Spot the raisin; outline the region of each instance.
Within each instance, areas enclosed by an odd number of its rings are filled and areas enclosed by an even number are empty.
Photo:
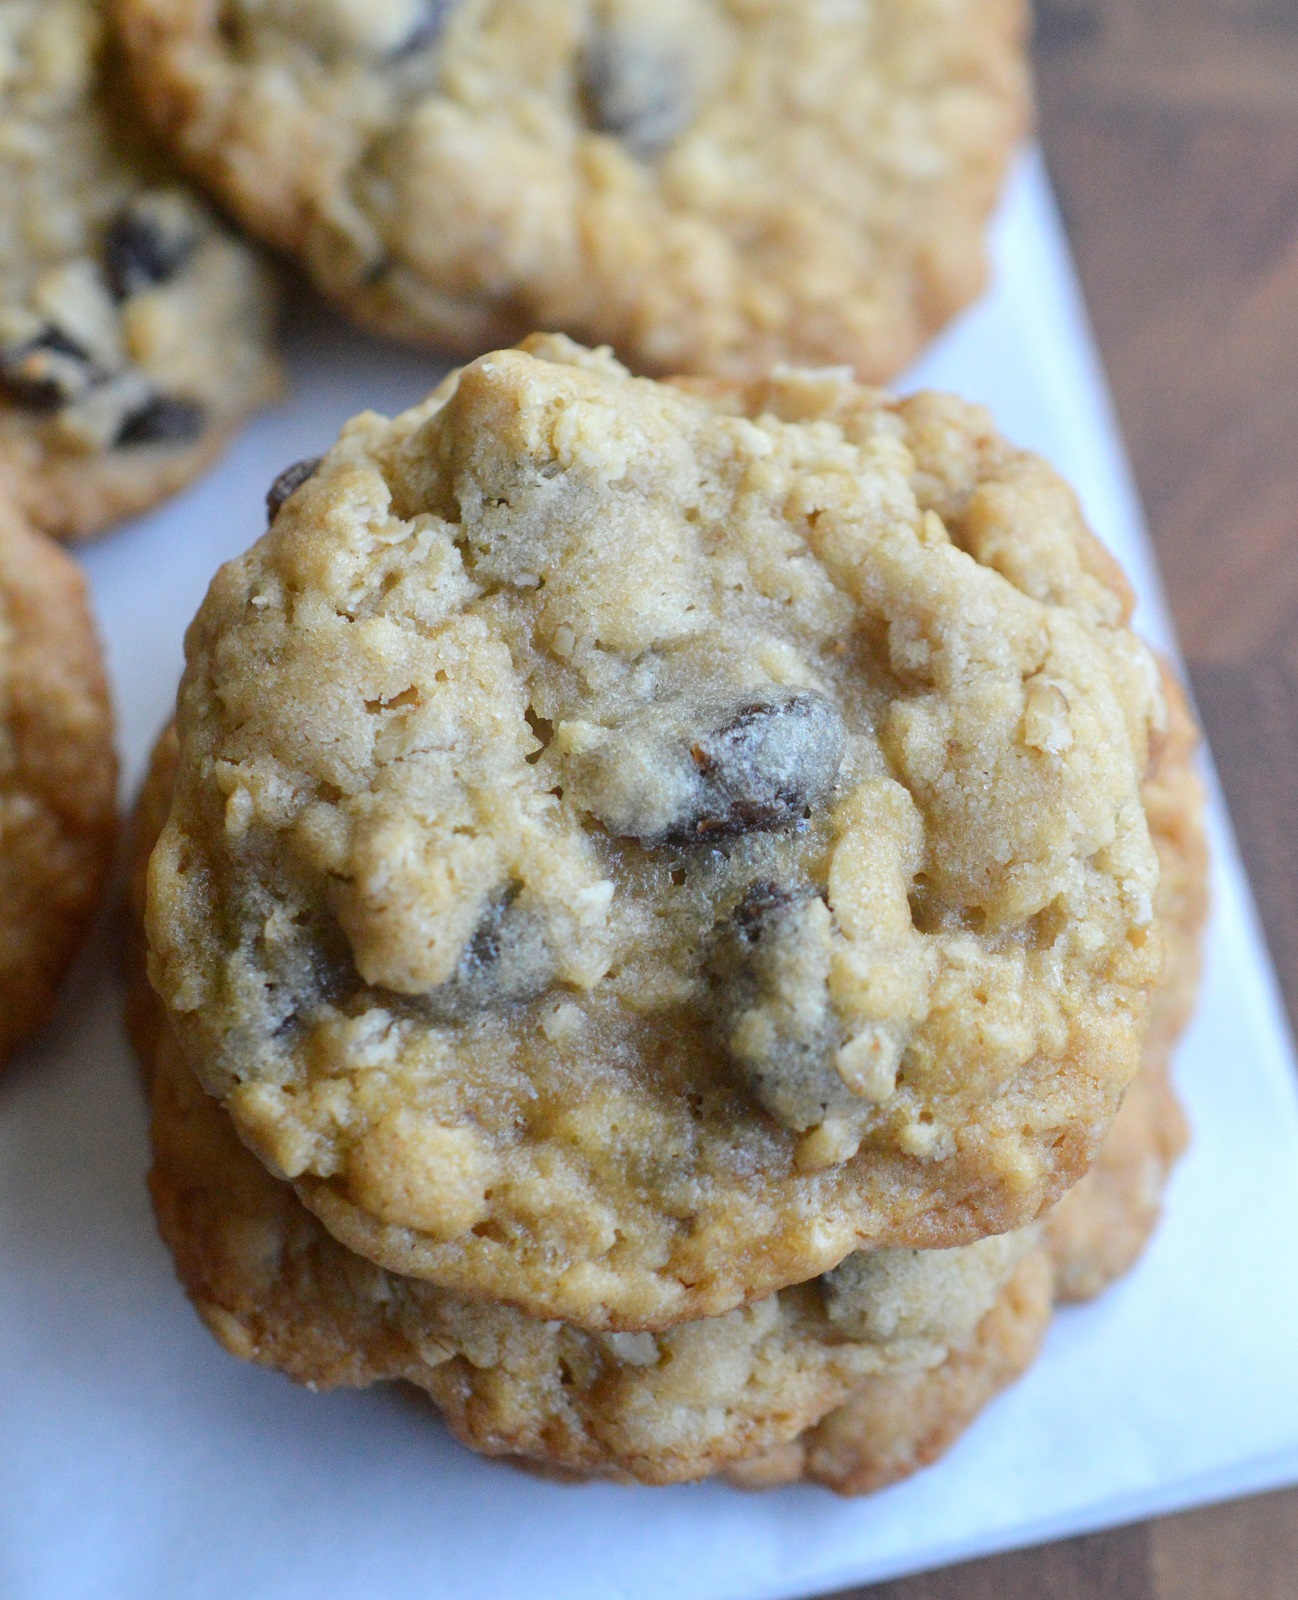
[[[266,500],[269,522],[273,523],[283,505],[299,487],[313,475],[321,463],[322,457],[302,459],[285,468],[275,479],[267,493]]]
[[[206,413],[202,403],[187,398],[156,395],[125,418],[114,441],[116,447],[126,447],[150,444],[174,444],[191,443],[200,437],[206,425]]]
[[[122,211],[110,225],[104,242],[104,265],[110,287],[117,300],[124,300],[167,281],[181,269],[196,248],[197,236],[191,227],[177,227],[159,211],[146,209],[141,204]]]
[[[685,127],[692,113],[685,75],[679,61],[647,41],[635,38],[614,26],[598,27],[586,48],[580,66],[580,91],[587,123],[593,130],[615,136],[635,155],[648,161],[661,154]]]

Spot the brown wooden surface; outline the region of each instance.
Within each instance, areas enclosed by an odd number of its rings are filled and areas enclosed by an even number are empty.
[[[1298,1022],[1298,0],[1039,0],[1037,45],[1042,133],[1205,722],[1223,780],[1292,1016]],[[1287,1600],[1298,1595],[1298,1496],[1295,1490],[854,1592],[871,1600]]]

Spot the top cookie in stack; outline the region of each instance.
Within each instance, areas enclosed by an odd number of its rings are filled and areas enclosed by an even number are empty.
[[[1027,122],[1024,0],[556,0],[238,0],[220,6],[183,0],[114,0],[141,99],[178,155],[250,230],[297,257],[329,296],[372,327],[466,357],[545,327],[611,345],[637,370],[753,377],[780,361],[847,363],[872,381],[893,375],[985,281],[983,234],[1012,147]]]
[[[752,386],[634,380],[609,357],[548,337],[480,359],[395,422],[363,415],[284,499],[265,538],[219,574],[188,637],[175,799],[149,874],[152,974],[191,1063],[251,1146],[347,1246],[390,1270],[591,1329],[642,1330],[713,1314],[825,1271],[862,1246],[956,1246],[1030,1222],[1083,1173],[1138,1066],[1161,949],[1152,904],[1159,875],[1140,786],[1166,720],[1156,664],[1127,628],[1130,597],[1057,476],[998,438],[981,410],[932,395],[898,403],[839,374],[787,372]]]

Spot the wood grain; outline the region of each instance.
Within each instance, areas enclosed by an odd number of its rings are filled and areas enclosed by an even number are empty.
[[[1223,780],[1292,1017],[1298,1022],[1298,342],[1298,0],[1039,0],[1037,41],[1042,135],[1158,552],[1202,714]],[[1042,1600],[1293,1600],[1298,1594],[1298,1496],[1295,1490],[853,1592],[866,1600]]]

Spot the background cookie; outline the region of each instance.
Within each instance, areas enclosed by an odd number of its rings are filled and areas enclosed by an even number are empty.
[[[278,391],[277,366],[270,347],[272,296],[266,272],[141,144],[115,94],[122,67],[106,58],[102,7],[94,0],[0,0],[0,469],[9,491],[37,525],[58,536],[80,537],[147,508],[190,481],[223,447],[232,428]]]
[[[1035,1230],[949,1252],[881,1252],[846,1262],[824,1282],[803,1285],[710,1321],[682,1324],[662,1334],[592,1334],[397,1276],[352,1255],[240,1144],[229,1120],[191,1074],[143,967],[141,870],[162,820],[175,763],[175,741],[163,736],[137,809],[132,855],[132,933],[128,970],[132,1035],[151,1090],[154,1161],[150,1185],[161,1232],[199,1314],[225,1348],[320,1389],[403,1378],[431,1395],[458,1438],[474,1449],[572,1473],[662,1483],[700,1477],[735,1459],[790,1440],[849,1395],[865,1373],[934,1366],[969,1335],[1026,1252],[1039,1249]]]
[[[750,375],[782,361],[847,363],[874,380],[895,374],[937,328],[981,289],[985,272],[983,229],[1028,110],[1022,0],[880,0],[867,7],[827,7],[786,0],[754,6],[710,0],[388,0],[235,0],[219,9],[178,0],[115,0],[139,95],[181,159],[255,232],[301,259],[324,290],[373,327],[467,357],[545,327],[610,344],[637,369]]]
[[[1157,868],[1139,793],[1151,730],[1164,715],[1153,660],[1125,626],[1127,598],[1056,475],[998,439],[983,411],[929,395],[896,404],[836,373],[790,373],[748,391],[634,381],[608,358],[553,338],[481,359],[397,422],[358,417],[249,554],[221,571],[189,635],[176,800],[150,871],[152,969],[195,1068],[228,1105],[244,1138],[349,1247],[397,1271],[592,1327],[643,1328],[715,1313],[826,1269],[862,1244],[950,1247],[1029,1222],[1086,1168],[1137,1065],[1159,950],[1152,903]]]
[[[47,540],[31,531],[9,505],[0,501],[0,1061],[42,1023],[52,1006],[56,987],[80,943],[96,905],[110,859],[114,834],[116,770],[107,687],[83,580],[76,566]]]

